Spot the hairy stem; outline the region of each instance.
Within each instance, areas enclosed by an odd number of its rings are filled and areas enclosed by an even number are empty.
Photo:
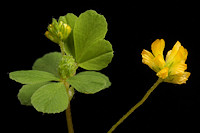
[[[71,111],[70,102],[70,98],[69,99],[68,109],[67,107],[66,111],[66,117],[68,129],[68,133],[74,133],[73,125],[72,120]],[[69,98],[70,96],[69,93],[69,84],[65,81],[64,80],[64,84],[68,93],[68,94]]]
[[[151,93],[163,80],[159,78],[153,86],[151,87],[140,101],[127,112],[116,124],[112,126],[112,128],[106,133],[112,133],[118,126],[119,125],[132,113],[141,105],[144,103]]]
[[[68,133],[74,133],[74,131],[73,126],[71,113],[70,102],[66,111],[66,117],[68,129]]]

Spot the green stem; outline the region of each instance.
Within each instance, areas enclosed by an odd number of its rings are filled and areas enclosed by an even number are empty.
[[[116,124],[112,126],[112,128],[106,133],[112,133],[117,127],[119,125],[132,113],[141,105],[144,103],[151,93],[163,80],[159,78],[153,86],[151,87],[140,101],[127,112]]]
[[[69,101],[68,108],[66,110],[66,117],[68,129],[68,133],[74,133],[73,125],[72,121],[71,110],[70,103],[70,99]],[[70,97],[69,94],[69,84],[65,81],[64,80],[64,84],[68,93],[69,98]]]
[[[74,131],[73,126],[71,113],[70,102],[66,111],[66,117],[68,129],[68,133],[74,133]]]

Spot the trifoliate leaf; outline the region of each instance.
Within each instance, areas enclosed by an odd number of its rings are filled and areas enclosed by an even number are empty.
[[[103,15],[101,15],[92,10],[88,10],[80,15],[75,24],[73,33],[74,39],[74,43],[75,51],[76,61],[79,65],[81,67],[88,70],[100,70],[104,68],[110,63],[113,56],[113,52],[111,44],[107,41],[104,40],[107,30],[107,24],[106,20]]]
[[[69,100],[66,89],[63,83],[59,82],[61,83],[52,83],[45,85],[41,87],[35,92],[31,98],[31,102],[33,106],[37,111],[45,113],[59,113],[65,110],[68,106]]]
[[[33,84],[45,82],[52,81],[59,81],[59,79],[52,74],[48,72],[35,70],[22,70],[18,71],[12,72],[9,74],[10,78],[10,79],[15,80],[17,82],[24,84]]]
[[[31,98],[34,92],[40,88],[40,87],[49,83],[50,82],[43,82],[45,83],[31,84],[27,85],[23,85],[18,94],[18,98],[21,104],[24,105],[30,106],[32,105],[31,102]]]
[[[100,72],[88,71],[84,71],[86,72],[81,72],[74,76],[69,78],[68,80],[67,78],[67,82],[78,91],[82,93],[91,94],[93,94],[102,90],[109,87],[111,84],[108,77],[103,74],[99,73]]]
[[[60,52],[52,52],[47,54],[46,54],[42,57],[36,60],[35,63],[34,63],[32,68],[34,69],[32,70],[36,70],[45,71],[53,74],[57,76],[55,77],[59,77],[58,67],[61,60],[62,56]]]

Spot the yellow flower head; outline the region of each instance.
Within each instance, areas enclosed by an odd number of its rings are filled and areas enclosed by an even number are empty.
[[[152,53],[144,49],[141,54],[142,56],[142,62],[147,65],[158,74],[155,74],[160,78],[164,80],[164,82],[167,82],[177,84],[181,84],[186,83],[191,73],[189,72],[185,72],[185,71],[187,68],[187,64],[185,64],[185,62],[187,58],[188,53],[186,49],[182,46],[181,45],[181,44],[178,40],[176,43],[173,47],[172,50],[168,51],[168,52],[164,61],[163,53],[165,45],[165,41],[162,39],[158,39],[154,41],[151,46]]]

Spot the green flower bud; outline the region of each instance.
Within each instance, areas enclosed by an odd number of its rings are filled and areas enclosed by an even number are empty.
[[[75,76],[76,70],[78,67],[73,57],[74,56],[68,55],[63,55],[63,56],[59,65],[59,73],[62,79],[66,79],[73,76],[74,74]]]

